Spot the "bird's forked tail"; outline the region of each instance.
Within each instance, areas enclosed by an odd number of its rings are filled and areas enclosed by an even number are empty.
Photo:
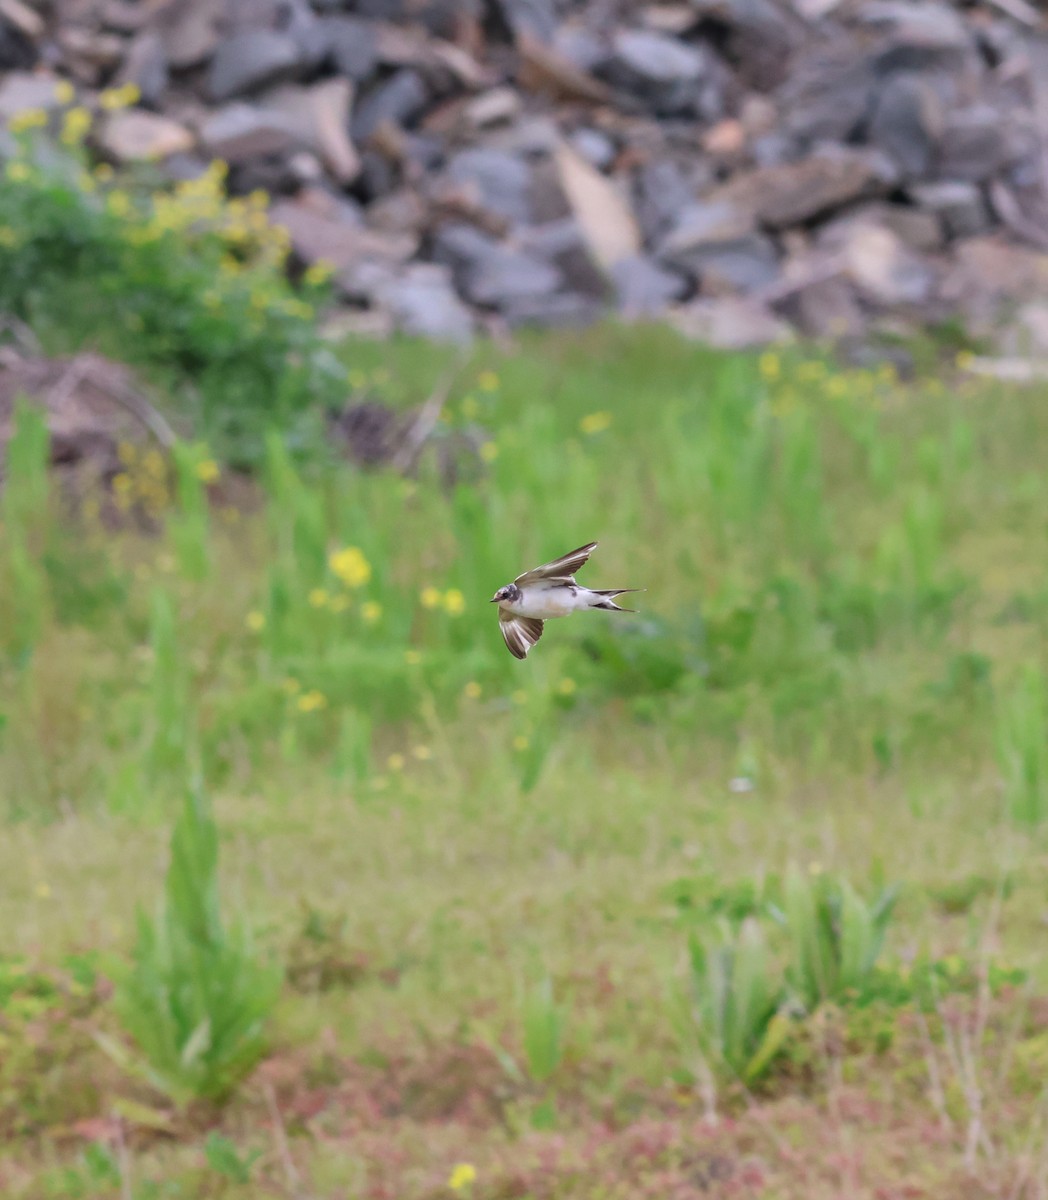
[[[594,594],[603,598],[602,602],[594,605],[595,608],[611,611],[636,612],[637,610],[625,608],[614,603],[612,598],[622,594],[645,591],[647,589],[617,589],[603,590],[591,589]]]

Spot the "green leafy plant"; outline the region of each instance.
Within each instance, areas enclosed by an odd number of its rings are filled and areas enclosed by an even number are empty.
[[[183,1107],[197,1098],[221,1102],[260,1058],[266,1047],[266,1024],[280,992],[282,971],[258,955],[246,924],[228,925],[221,918],[218,887],[218,833],[203,796],[194,791],[189,794],[173,833],[163,906],[155,919],[140,913],[133,963],[118,982],[115,1000],[120,1019],[137,1046],[138,1054],[131,1054],[110,1038],[101,1042],[122,1065],[143,1076]]]
[[[793,992],[809,1013],[823,1001],[839,1001],[862,996],[874,972],[898,895],[897,887],[884,888],[871,904],[862,899],[845,879],[836,879],[818,870],[803,872],[793,866],[787,874],[783,888],[782,906],[769,906],[773,916],[786,929],[791,946],[786,978]]]
[[[261,1156],[261,1151],[255,1150],[242,1155],[231,1140],[213,1131],[208,1136],[204,1145],[204,1154],[210,1169],[235,1183],[246,1184],[251,1183],[251,1174],[255,1163]]]
[[[688,941],[687,1034],[694,1038],[704,1059],[718,1074],[751,1085],[765,1077],[784,1047],[791,1025],[782,978],[769,951],[759,924],[749,917],[735,930],[726,922],[719,922],[717,933],[704,938],[693,932]]]
[[[1006,800],[1012,817],[1018,822],[1031,825],[1041,822],[1048,813],[1048,696],[1043,671],[1030,665],[1023,673],[1016,687],[999,705],[996,723],[996,740],[997,758],[1003,781]]]

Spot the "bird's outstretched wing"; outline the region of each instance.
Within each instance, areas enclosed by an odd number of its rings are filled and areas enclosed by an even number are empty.
[[[499,627],[508,648],[516,658],[523,659],[542,636],[544,623],[541,619],[512,615],[499,608]]]
[[[526,572],[516,578],[514,582],[518,585],[523,586],[543,580],[558,580],[573,581],[573,576],[586,562],[598,543],[591,542],[550,562]]]

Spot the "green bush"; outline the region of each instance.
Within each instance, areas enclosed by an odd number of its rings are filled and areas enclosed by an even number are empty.
[[[310,276],[305,297],[292,287],[283,269],[288,247],[285,231],[268,223],[264,193],[230,200],[224,193],[224,165],[214,162],[203,175],[167,190],[120,184],[109,170],[85,171],[85,158],[75,144],[60,150],[46,140],[23,134],[0,176],[0,311],[28,323],[50,348],[66,351],[88,345],[142,368],[179,398],[184,413],[222,456],[234,462],[256,462],[262,450],[257,430],[268,422],[305,431],[306,411],[337,403],[345,393],[345,370],[317,334],[313,302],[322,284],[319,271]]]
[[[246,925],[226,926],[221,919],[218,889],[218,842],[216,826],[201,795],[190,794],[173,832],[164,903],[155,920],[139,913],[137,942],[131,967],[117,983],[116,1007],[124,1027],[137,1045],[138,1055],[130,1055],[109,1038],[102,1043],[121,1064],[145,1078],[183,1107],[197,1098],[220,1102],[258,1061],[266,1047],[265,1025],[279,994],[283,972],[259,958]]]
[[[885,888],[871,904],[863,900],[846,880],[833,878],[820,871],[802,872],[792,867],[784,882],[782,907],[770,906],[772,914],[788,932],[790,948],[786,977],[793,992],[809,1013],[824,1001],[840,1001],[861,997],[871,981],[897,898],[897,888]]]

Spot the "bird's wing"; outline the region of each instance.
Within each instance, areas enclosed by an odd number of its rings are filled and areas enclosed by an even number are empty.
[[[591,542],[552,561],[522,574],[513,582],[522,586],[544,580],[572,580],[574,575],[586,562],[598,543]]]
[[[499,628],[510,652],[518,659],[524,659],[533,645],[535,645],[542,636],[544,624],[542,620],[528,617],[516,616],[499,608]]]

